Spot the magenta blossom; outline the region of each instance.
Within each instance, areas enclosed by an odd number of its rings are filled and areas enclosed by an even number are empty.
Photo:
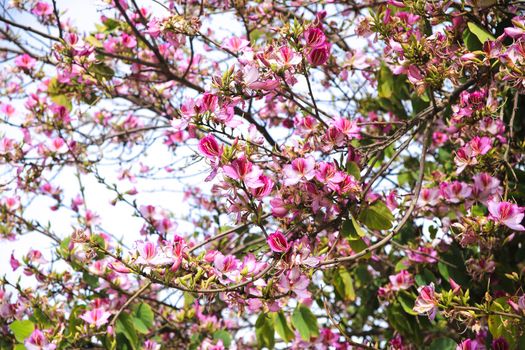
[[[398,273],[399,274],[389,276],[390,283],[392,284],[392,290],[397,291],[407,289],[411,287],[412,286],[414,281],[412,276],[408,271],[404,270],[403,270]]]
[[[15,58],[15,62],[16,66],[24,70],[31,70],[35,67],[36,63],[36,61],[34,58],[27,54],[23,54]]]
[[[38,16],[44,16],[49,15],[53,13],[53,9],[51,5],[52,4],[46,3],[48,2],[38,1],[34,6],[31,12]]]
[[[430,319],[434,319],[437,312],[437,308],[438,302],[436,298],[435,293],[434,284],[432,283],[427,286],[423,286],[418,289],[419,294],[415,302],[413,309],[416,312],[420,314],[426,313]]]
[[[256,188],[260,187],[264,185],[259,179],[262,173],[262,172],[258,167],[253,165],[243,154],[236,159],[232,161],[230,165],[227,165],[223,167],[224,174],[228,177],[235,180],[244,181],[244,182],[248,188]]]
[[[483,347],[481,347],[476,340],[469,339],[465,339],[467,340],[463,340],[460,344],[457,345],[456,350],[480,350],[485,348]]]
[[[317,47],[311,50],[307,55],[308,61],[312,66],[317,66],[324,65],[328,60],[330,56],[330,46],[329,44],[325,44],[325,45]]]
[[[434,258],[437,256],[437,252],[431,247],[425,246],[421,247],[421,246],[414,250],[410,250],[407,254],[408,258],[412,261],[418,263],[435,263],[438,261]]]
[[[311,27],[304,32],[304,37],[306,41],[306,46],[310,48],[316,48],[324,45],[326,41],[326,37],[322,30],[318,29],[320,28]]]
[[[214,160],[221,156],[223,152],[223,147],[219,145],[214,136],[210,134],[200,140],[198,146],[199,151],[206,157],[210,159]]]
[[[525,208],[517,206],[518,205],[508,202],[497,202],[493,200],[489,200],[487,204],[488,209],[490,213],[489,218],[490,219],[496,222],[504,225],[514,230],[519,231],[525,231],[525,227],[521,223],[525,215]]]
[[[296,294],[298,298],[303,300],[310,298],[311,295],[307,288],[310,282],[310,280],[307,276],[302,273],[298,267],[294,267],[294,268],[282,274],[279,280],[278,285],[279,290],[285,293],[292,291]]]
[[[282,253],[287,252],[290,246],[284,235],[280,231],[276,231],[268,236],[267,241],[272,251]]]
[[[496,196],[500,195],[502,191],[500,187],[500,180],[496,178],[491,176],[487,173],[480,173],[473,176],[474,181],[473,192],[473,196],[481,202],[485,204],[488,200]]]
[[[43,332],[37,329],[35,329],[28,338],[24,341],[24,345],[27,350],[52,350],[56,349],[56,345],[54,344],[50,344],[48,340],[46,338]]]
[[[474,137],[469,143],[469,145],[471,149],[474,156],[480,155],[484,155],[489,152],[492,147],[492,139],[488,137],[482,136],[484,137]]]
[[[315,161],[314,157],[310,156],[306,158],[298,158],[292,161],[292,164],[286,165],[282,168],[285,176],[284,184],[287,186],[291,186],[303,181],[308,181],[312,179],[315,175]]]
[[[105,309],[101,307],[98,307],[91,310],[87,311],[82,315],[79,317],[81,318],[86,322],[92,326],[96,328],[98,328],[103,325],[107,323],[109,318],[111,315],[109,312],[105,311]]]

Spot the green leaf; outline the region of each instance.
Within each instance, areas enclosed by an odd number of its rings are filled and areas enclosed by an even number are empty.
[[[376,201],[368,207],[363,207],[359,216],[359,221],[366,225],[369,229],[374,230],[385,230],[391,228],[394,217],[390,210],[383,201]]]
[[[195,299],[195,297],[191,294],[187,292],[184,292],[184,306],[187,307],[193,304]]]
[[[342,300],[349,301],[354,301],[356,298],[353,281],[347,269],[343,268],[340,268],[335,272],[333,285],[336,291]]]
[[[13,349],[14,350],[26,350],[26,348],[24,344],[16,344]]]
[[[223,345],[227,348],[229,348],[231,344],[231,335],[225,330],[219,330],[213,333],[213,339],[216,340],[222,340]]]
[[[361,178],[360,169],[357,163],[352,161],[348,161],[346,165],[346,172],[351,175],[357,180],[358,180]]]
[[[365,232],[364,231],[356,221],[353,217],[351,219],[347,220],[344,221],[341,228],[341,232],[342,236],[350,240],[356,240],[361,238],[359,237],[363,237],[365,236]]]
[[[94,288],[94,289],[98,287],[99,283],[99,277],[91,274],[87,272],[84,272],[83,275],[83,281],[85,281],[90,287]]]
[[[319,330],[316,317],[312,313],[309,308],[302,304],[300,304],[294,311],[292,317],[292,323],[299,332],[303,340],[309,341],[311,337],[319,335]]]
[[[53,324],[49,318],[40,308],[36,307],[33,310],[33,315],[38,324],[42,326],[38,328],[47,328],[53,325]]]
[[[455,350],[457,346],[457,344],[453,339],[449,338],[438,338],[433,341],[430,345],[429,350]]]
[[[118,336],[119,332],[122,335],[128,340],[133,349],[137,349],[139,341],[138,337],[132,317],[128,314],[123,312],[119,316],[116,322],[116,332]]]
[[[442,262],[438,262],[438,269],[442,277],[448,282],[450,277],[450,276],[447,265],[443,264]]]
[[[69,98],[64,94],[58,94],[60,95],[56,95],[50,96],[51,101],[56,104],[64,107],[68,109],[68,111],[71,111],[72,109],[72,103],[70,98]]]
[[[410,262],[407,258],[403,258],[396,263],[395,267],[395,271],[396,273],[402,271],[402,270],[406,270],[409,266]]]
[[[471,207],[471,211],[472,215],[480,217],[485,216],[486,216],[486,211],[484,207],[480,205],[474,205]]]
[[[391,98],[394,90],[394,80],[393,75],[389,68],[384,64],[382,64],[379,71],[378,80],[378,93],[379,97],[385,98],[387,99]]]
[[[472,22],[468,22],[467,24],[468,28],[472,34],[474,34],[482,44],[486,41],[489,40],[495,40],[495,37],[483,28],[477,25],[476,23]]]
[[[9,325],[10,330],[12,331],[15,337],[15,338],[18,342],[22,342],[31,335],[35,328],[33,322],[32,322],[28,320],[16,320]]]
[[[151,308],[148,304],[145,303],[141,303],[135,308],[134,313],[135,317],[141,320],[144,325],[149,328],[153,327],[154,319],[154,314]]]
[[[134,317],[133,316],[132,320],[135,330],[140,333],[145,334],[149,333],[149,329],[148,328],[141,319]]]
[[[289,325],[287,320],[286,317],[282,311],[277,312],[271,313],[273,319],[275,330],[280,337],[286,342],[289,342],[295,339],[295,336],[293,331]]]
[[[505,316],[497,315],[493,314],[488,317],[488,327],[491,334],[494,339],[502,337],[509,343],[511,349],[515,349],[514,344],[516,340],[516,335],[518,331],[513,319],[509,317]],[[490,311],[508,312],[510,311],[510,307],[507,303],[506,298],[501,298],[494,300],[490,308]]]
[[[415,302],[415,298],[413,296],[406,292],[400,292],[398,295],[398,300],[404,311],[409,314],[415,316],[419,314],[413,310],[413,306]]]
[[[111,79],[114,75],[115,73],[113,69],[107,65],[103,63],[97,63],[92,65],[91,64],[91,68],[94,73],[98,76],[103,77],[107,79]]]
[[[84,322],[79,316],[84,312],[85,308],[83,305],[78,305],[74,307],[73,308],[69,316],[68,323],[68,325],[65,333],[67,337],[74,337],[79,331],[79,326],[81,326]]]
[[[350,246],[355,253],[359,253],[369,247],[368,246],[362,239],[357,239],[359,240],[350,240],[348,241]],[[363,257],[366,258],[370,258],[371,256],[371,252],[367,252]]]
[[[478,51],[482,49],[482,45],[478,38],[467,28],[463,31],[462,37],[464,42],[469,51],[473,52],[474,51]]]
[[[255,326],[255,330],[257,342],[259,348],[267,347],[271,349],[274,347],[275,341],[275,333],[274,329],[273,320],[267,314],[261,313],[256,322]]]

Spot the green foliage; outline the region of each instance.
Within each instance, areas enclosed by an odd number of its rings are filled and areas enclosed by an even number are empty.
[[[271,313],[273,319],[275,330],[282,340],[283,339],[285,342],[289,342],[295,339],[295,335],[289,324],[287,319],[283,311]]]
[[[335,271],[333,278],[333,284],[336,292],[341,299],[347,301],[355,301],[356,297],[353,280],[348,270],[342,267]]]
[[[216,340],[222,340],[223,345],[228,348],[231,344],[232,339],[230,334],[225,330],[218,330],[213,333],[213,339]]]
[[[477,38],[482,44],[486,42],[487,40],[491,40],[491,41],[495,40],[495,37],[484,29],[475,23],[473,22],[468,22],[467,24],[468,28],[472,34],[474,34]]]
[[[132,316],[125,312],[122,312],[119,316],[116,322],[117,348],[124,347],[131,349],[138,349],[139,345],[139,338],[136,331]]]
[[[364,231],[356,221],[353,217],[350,219],[344,220],[341,229],[341,235],[346,238],[350,240],[357,240],[365,236],[365,232]]]
[[[292,317],[292,324],[297,330],[301,336],[301,338],[308,341],[313,337],[319,335],[319,330],[316,317],[314,315],[306,305],[300,304],[294,311]]]
[[[28,320],[16,320],[9,325],[9,329],[12,331],[14,336],[17,341],[22,343],[25,339],[29,337],[34,330],[35,328],[34,323]]]
[[[394,217],[390,209],[386,206],[384,202],[380,201],[376,201],[368,206],[361,209],[359,216],[359,221],[366,225],[369,229],[374,230],[386,230],[391,228]]]
[[[255,325],[255,330],[258,347],[261,348],[266,347],[272,349],[275,344],[275,334],[273,318],[267,314],[261,313],[258,318]]]
[[[455,350],[457,346],[457,344],[453,339],[449,338],[438,338],[434,340],[433,340],[431,344],[430,345],[429,350]]]

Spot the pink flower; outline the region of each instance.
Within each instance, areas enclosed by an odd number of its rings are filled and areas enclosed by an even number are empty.
[[[488,209],[490,213],[489,218],[490,219],[498,223],[505,225],[510,228],[517,231],[525,231],[525,227],[521,223],[525,215],[525,208],[519,207],[515,204],[508,202],[497,202],[493,200],[489,200],[487,204]]]
[[[224,255],[218,251],[213,258],[213,262],[220,280],[224,283],[231,281],[238,281],[241,277],[240,273],[240,269],[241,263],[235,256],[231,255]]]
[[[392,290],[397,291],[406,289],[410,288],[413,284],[413,280],[412,276],[408,271],[404,270],[403,270],[398,273],[398,274],[390,276],[389,277],[390,282],[392,285]]]
[[[5,207],[8,211],[13,211],[19,208],[20,206],[20,198],[17,196],[13,196],[15,197],[4,197],[0,199],[0,205]]]
[[[491,176],[487,173],[478,173],[473,178],[474,182],[473,191],[473,196],[484,204],[486,201],[500,194],[501,192],[500,184],[500,180],[496,178]]]
[[[467,166],[476,165],[478,162],[472,150],[469,146],[470,145],[465,145],[458,150],[454,159],[454,161],[457,167],[458,167],[456,171],[456,175],[459,175]]]
[[[249,41],[236,37],[230,37],[223,46],[225,48],[233,52],[238,52],[247,47],[249,47],[250,43]]]
[[[49,150],[50,151],[54,153],[64,153],[68,151],[68,147],[66,143],[62,138],[58,137],[52,140],[50,145],[48,146]]]
[[[10,104],[6,103],[7,104],[1,104],[0,111],[6,115],[6,116],[11,117],[15,114],[16,111],[14,107]]]
[[[424,247],[419,246],[416,250],[410,250],[407,254],[408,258],[412,261],[418,263],[435,263],[438,261],[434,258],[437,256],[437,252],[431,247],[423,246]]]
[[[440,191],[442,196],[447,200],[452,203],[458,203],[470,196],[472,192],[472,188],[468,185],[462,182],[456,181],[452,181],[454,182],[446,183],[447,182],[440,183]]]
[[[346,194],[355,195],[361,192],[362,188],[358,181],[357,182],[353,176],[348,174],[344,174],[344,179],[336,185],[333,186],[337,193],[341,195]]]
[[[256,188],[260,187],[264,185],[259,179],[262,173],[262,172],[258,167],[253,165],[243,154],[236,159],[232,161],[230,165],[223,166],[223,171],[226,176],[232,179],[240,181],[244,181],[247,187],[252,188]]]
[[[313,156],[310,156],[306,158],[298,158],[292,161],[292,164],[283,166],[283,170],[285,177],[284,184],[287,186],[291,186],[303,181],[308,181],[312,179],[315,175],[315,160]]]
[[[487,153],[492,147],[492,139],[488,138],[490,137],[474,137],[469,143],[469,145],[472,151],[473,156],[483,155]]]
[[[268,177],[264,175],[260,175],[258,180],[263,185],[255,188],[251,188],[251,192],[256,198],[261,199],[265,197],[270,194],[273,188],[274,184],[274,182]]]
[[[157,265],[170,262],[163,253],[159,253],[159,249],[158,249],[156,244],[152,242],[148,241],[144,242],[139,240],[136,244],[137,246],[137,250],[139,255],[136,261],[137,264],[148,265]]]
[[[295,52],[287,46],[281,46],[275,56],[275,60],[269,60],[270,63],[275,63],[281,68],[285,68],[299,64],[301,61],[301,56]]]
[[[278,197],[277,197],[270,199],[270,204],[272,208],[272,215],[275,217],[280,217],[280,218],[284,217],[288,214],[289,210],[286,206],[286,205],[282,198]]]
[[[440,190],[437,188],[423,188],[420,193],[420,195],[418,199],[418,205],[419,207],[423,207],[427,205],[431,206],[435,206],[438,203],[439,199]]]
[[[208,158],[214,160],[221,156],[223,152],[223,147],[219,145],[214,136],[210,134],[206,136],[199,141],[198,148],[201,153]]]
[[[332,188],[332,186],[339,183],[344,180],[344,174],[338,171],[337,167],[333,163],[321,162],[319,165],[318,169],[315,174],[316,179],[320,182]]]
[[[32,57],[27,54],[24,54],[16,57],[14,63],[15,61],[16,66],[24,70],[30,70],[34,68],[36,64],[36,60]]]
[[[469,339],[465,339],[467,340],[463,340],[460,344],[457,345],[456,350],[480,350],[486,348],[483,346],[484,347],[480,347],[476,340]]]
[[[405,7],[404,3],[402,1],[392,0],[388,0],[387,3],[393,6],[401,8]]]
[[[134,36],[123,33],[121,37],[121,43],[124,47],[129,48],[134,48],[137,44],[136,38]]]
[[[287,241],[285,236],[280,231],[276,231],[268,236],[267,241],[272,251],[280,253],[285,253],[283,252],[289,251],[288,250],[290,246],[288,241]]]
[[[306,46],[309,48],[316,48],[324,45],[326,41],[326,37],[322,30],[319,29],[319,28],[311,27],[305,31],[303,35],[306,41]]]
[[[519,37],[524,35],[525,34],[525,30],[520,28],[512,27],[503,28],[506,35],[514,39],[519,38]]]
[[[20,263],[14,256],[14,250],[11,254],[10,259],[10,264],[12,268],[13,271],[15,271],[19,268],[21,264]]]
[[[420,314],[426,313],[431,320],[433,320],[436,314],[437,310],[438,302],[436,298],[435,293],[434,284],[432,283],[427,286],[423,286],[418,289],[419,294],[415,302],[413,309],[416,312]]]
[[[146,340],[143,345],[142,350],[159,350],[161,349],[161,345],[156,343],[155,341],[151,340]]]
[[[438,147],[442,146],[443,144],[447,142],[448,138],[447,134],[444,134],[446,133],[436,131],[436,132],[433,133],[432,138],[433,144]]]
[[[57,347],[56,346],[55,344],[50,344],[46,338],[43,332],[37,329],[35,329],[31,334],[29,338],[28,338],[24,341],[24,345],[27,350],[53,350]]]
[[[311,50],[307,55],[308,61],[312,66],[319,66],[324,64],[328,61],[330,54],[330,47],[327,43],[325,45],[317,47]]]
[[[86,312],[82,315],[80,316],[84,321],[97,328],[107,323],[109,318],[111,315],[109,312],[105,311],[105,309],[101,307],[98,307]]]
[[[292,291],[296,294],[298,298],[303,300],[310,298],[311,294],[308,292],[307,288],[310,282],[310,279],[302,273],[298,267],[295,267],[287,272],[282,274],[280,278],[278,283],[278,287],[280,291],[286,293]]]
[[[333,125],[340,131],[350,138],[360,138],[360,128],[355,121],[345,118],[339,117],[334,120]]]
[[[53,13],[53,9],[51,5],[48,3],[42,1],[38,1],[35,5],[31,11],[34,14],[38,16],[44,16],[49,15]]]

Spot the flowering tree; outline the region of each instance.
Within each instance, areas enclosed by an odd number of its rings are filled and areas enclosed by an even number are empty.
[[[12,1],[0,15],[1,54],[0,239],[16,241],[28,235],[45,237],[46,245],[20,248],[1,261],[22,277],[0,279],[0,349],[61,349],[84,348],[133,349],[313,348],[318,349],[525,349],[525,229],[523,225],[525,194],[525,96],[525,5],[517,0],[228,1],[224,0],[152,1],[118,0],[99,3],[100,19],[92,31],[83,31],[54,0]],[[116,223],[112,213],[123,208],[141,227],[124,238],[106,227]],[[100,210],[107,195],[115,208]],[[184,191],[178,196],[164,186]]]

